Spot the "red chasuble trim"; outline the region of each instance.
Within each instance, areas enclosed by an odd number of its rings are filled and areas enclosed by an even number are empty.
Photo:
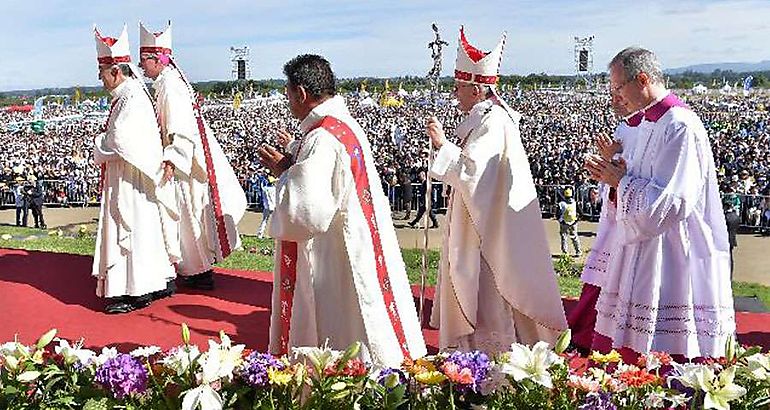
[[[326,116],[309,131],[321,127],[330,133],[343,144],[351,158],[351,171],[355,182],[357,195],[369,228],[374,252],[376,272],[384,303],[393,329],[404,357],[410,357],[407,343],[390,282],[375,214],[372,199],[371,189],[361,146],[355,134],[345,123],[331,116]],[[286,353],[290,328],[294,286],[296,279],[296,243],[283,241],[281,245],[281,266],[280,271],[281,279],[280,286],[282,331],[281,336],[281,353]]]
[[[287,354],[293,304],[294,291],[296,282],[297,250],[297,243],[289,241],[281,241],[280,249],[279,270],[280,280],[279,284],[281,332],[280,341],[280,354]]]
[[[216,174],[214,167],[207,136],[201,115],[200,108],[197,103],[193,103],[194,116],[195,115],[204,153],[208,177],[209,191],[214,207],[215,219],[222,258],[225,258],[231,254],[232,248],[228,239],[221,203]]]
[[[463,81],[480,83],[483,84],[493,85],[497,83],[498,76],[486,76],[463,71],[459,70],[455,70],[455,79]]]
[[[140,53],[162,54],[166,55],[171,54],[171,49],[165,47],[155,46],[143,46],[141,47],[140,48]]]
[[[100,65],[126,63],[130,62],[131,60],[130,56],[118,56],[114,57],[110,56],[105,56],[107,57],[98,57],[97,60]]]

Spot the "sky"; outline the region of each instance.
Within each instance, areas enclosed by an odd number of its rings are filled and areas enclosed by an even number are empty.
[[[502,74],[571,74],[575,71],[573,37],[594,35],[594,71],[604,71],[610,58],[625,46],[636,45],[655,50],[665,69],[711,62],[754,62],[770,59],[770,0],[569,0],[456,1],[452,0],[371,1],[219,0],[160,1],[138,0],[88,1],[84,0],[2,0],[0,19],[0,91],[49,87],[89,86],[98,85],[93,27],[95,23],[104,35],[117,36],[126,23],[135,62],[138,54],[138,21],[159,32],[170,18],[173,22],[173,47],[176,60],[192,81],[231,79],[230,46],[249,46],[251,50],[251,79],[282,78],[281,65],[298,54],[315,53],[326,56],[339,78],[358,77],[424,76],[432,65],[427,43],[432,40],[431,22],[436,22],[449,45],[444,51],[443,75],[452,75],[459,27],[464,24],[470,43],[486,51],[492,50],[505,30],[508,36],[501,69]]]

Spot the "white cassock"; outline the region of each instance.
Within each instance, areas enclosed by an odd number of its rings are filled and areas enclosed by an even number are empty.
[[[520,115],[488,99],[475,105],[457,129],[457,134],[462,142],[460,146],[447,141],[438,152],[431,170],[432,176],[453,187],[444,237],[439,277],[430,324],[440,329],[440,348],[480,349],[490,352],[508,351],[512,342],[533,344],[540,340],[553,343],[567,325],[527,157],[521,142],[518,125]]]
[[[380,180],[365,132],[351,116],[342,97],[336,96],[315,107],[300,125],[305,136],[291,145],[288,150],[295,152],[295,164],[282,174],[277,184],[276,207],[271,220],[269,235],[276,239],[276,268],[273,292],[270,337],[270,351],[277,354],[292,346],[319,346],[328,339],[330,347],[342,350],[355,341],[362,341],[365,358],[378,365],[397,367],[407,355],[415,359],[427,353],[408,279],[392,221],[389,204],[380,186]],[[296,283],[287,282],[287,273],[281,269],[291,264]],[[334,124],[315,128],[324,117]],[[332,132],[346,129],[346,134],[339,139]]]
[[[173,219],[178,218],[172,186],[157,187],[162,175],[162,148],[156,119],[151,100],[141,83],[134,79],[127,79],[111,92],[113,101],[105,133],[96,137],[94,153],[95,164],[104,166],[100,214],[92,273],[98,280],[96,294],[101,297],[140,296],[166,288],[166,279],[174,276],[173,263],[178,261],[179,251],[175,240],[164,237],[164,227]]]
[[[613,237],[616,231],[616,207],[610,195],[611,189],[607,184],[600,184],[599,189],[602,205],[594,243],[586,258],[583,271],[581,275],[581,280],[584,284],[579,300],[568,316],[569,325],[572,332],[572,343],[583,349],[591,349],[593,340],[596,318],[596,305],[603,282],[606,276],[607,266],[615,243]],[[630,116],[619,123],[613,135],[613,140],[622,143],[622,153],[616,154],[616,158],[622,158],[629,167],[633,162],[634,145],[636,132],[642,113],[637,116]]]
[[[215,262],[223,259],[229,251],[240,246],[237,225],[244,213],[247,205],[245,194],[227,158],[208,125],[204,125],[209,151],[209,156],[216,178],[216,184],[209,178],[206,153],[193,106],[193,94],[187,83],[183,80],[178,70],[169,66],[164,69],[153,84],[162,137],[164,144],[163,160],[169,161],[175,165],[176,188],[180,212],[179,234],[183,259],[178,268],[179,273],[186,276],[198,274],[209,270]],[[221,219],[216,216],[216,197],[221,207]]]
[[[585,283],[600,287],[606,275],[607,265],[614,243],[611,237],[616,230],[616,205],[609,199],[610,187],[601,183],[599,187],[602,200],[602,208],[597,229],[596,239],[586,258],[581,280]],[[619,123],[613,135],[613,140],[622,143],[622,152],[616,156],[623,159],[628,167],[634,167],[635,137],[638,130],[638,118],[629,118],[633,120],[631,125],[625,120]]]
[[[699,118],[671,93],[645,110],[645,118],[639,126],[632,161],[618,187],[615,243],[597,305],[596,333],[610,340],[612,347],[626,347],[638,353],[661,351],[692,358],[704,356],[723,357],[726,339],[736,332],[730,276],[729,244],[708,135]]]

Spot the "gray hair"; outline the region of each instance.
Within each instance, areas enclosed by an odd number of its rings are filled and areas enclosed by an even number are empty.
[[[632,80],[642,73],[646,73],[649,77],[652,83],[658,84],[662,84],[664,81],[662,70],[659,62],[656,56],[653,52],[643,48],[637,47],[628,47],[618,53],[609,63],[608,68],[617,65],[621,67],[628,81]]]
[[[133,72],[129,64],[121,63],[116,64],[116,65],[120,70],[124,76],[128,78],[132,78],[134,77]]]
[[[481,85],[481,90],[487,99],[488,98],[492,97],[494,94],[492,88],[492,86],[490,85],[484,84],[486,85]]]

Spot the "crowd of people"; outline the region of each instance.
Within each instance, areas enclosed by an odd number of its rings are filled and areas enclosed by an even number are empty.
[[[565,186],[573,186],[581,215],[598,215],[598,197],[594,183],[583,169],[584,157],[592,151],[596,135],[609,135],[617,121],[609,106],[607,94],[558,90],[537,90],[520,92],[515,91],[502,95],[522,115],[521,132],[544,211],[555,212]],[[7,125],[32,120],[32,113],[0,112],[0,143],[4,148],[0,154],[0,181],[4,182],[3,205],[12,203],[11,189],[15,178],[33,175],[42,181],[58,181],[46,185],[45,202],[62,204],[97,202],[99,173],[92,160],[93,139],[102,129],[103,117],[85,115],[84,108],[51,104],[44,107],[45,131],[39,135],[28,127]],[[745,224],[760,226],[768,224],[770,185],[770,95],[760,92],[747,97],[740,95],[685,95],[686,101],[702,119],[709,133],[722,192],[734,196]],[[367,132],[376,156],[375,161],[395,208],[403,209],[403,200],[399,186],[406,180],[417,184],[420,173],[427,165],[428,145],[424,135],[425,118],[429,115],[438,116],[450,136],[462,117],[447,94],[434,101],[426,96],[402,96],[404,103],[401,107],[383,107],[360,103],[362,96],[353,93],[346,96],[353,115]],[[204,114],[244,186],[250,204],[260,204],[259,178],[265,174],[256,157],[256,150],[263,143],[274,144],[276,130],[283,128],[298,136],[299,129],[282,98],[245,101],[236,111],[231,104],[208,100],[204,108]],[[443,199],[434,194],[437,203]]]

